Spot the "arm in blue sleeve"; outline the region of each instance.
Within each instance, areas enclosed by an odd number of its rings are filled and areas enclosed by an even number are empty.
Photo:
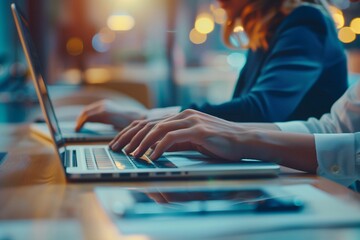
[[[296,26],[285,31],[277,38],[279,39],[270,51],[258,78],[256,84],[249,93],[222,104],[214,105],[207,103],[201,106],[193,105],[189,107],[227,120],[241,122],[264,122],[285,121],[296,108],[303,98],[319,77],[322,69],[323,55],[323,44],[320,36],[316,33],[305,26]]]

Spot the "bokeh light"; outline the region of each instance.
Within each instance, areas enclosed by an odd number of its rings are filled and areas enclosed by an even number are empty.
[[[216,8],[218,9],[214,9],[213,13],[214,17],[214,21],[218,24],[224,24],[226,21],[226,14],[225,10],[221,8]]]
[[[205,14],[200,14],[197,18],[195,22],[195,28],[198,32],[203,34],[207,34],[213,31],[214,29],[214,21],[212,15],[204,13]]]
[[[244,30],[243,26],[236,26],[233,31],[233,32],[237,33],[245,31]]]
[[[69,55],[76,56],[81,55],[83,53],[84,49],[84,44],[82,39],[77,37],[73,37],[69,39],[66,44],[66,48]]]
[[[199,32],[194,28],[190,31],[189,37],[190,41],[195,44],[201,44],[205,42],[206,42],[207,38],[207,35],[205,34],[203,34]]]
[[[213,12],[217,9],[218,9],[218,8],[217,4],[211,3],[209,6],[210,11]]]
[[[356,35],[354,31],[349,27],[344,27],[339,30],[338,35],[339,40],[344,43],[349,43],[353,42],[356,38]]]
[[[100,68],[90,68],[85,71],[84,75],[87,83],[93,84],[98,83],[104,83],[109,81],[112,79],[112,75],[108,69],[99,67]]]
[[[335,13],[343,15],[342,11],[340,9],[333,5],[331,5],[330,4],[329,9],[331,13]]]
[[[330,11],[336,26],[338,29],[343,27],[345,22],[344,15],[343,17],[343,12],[341,10],[334,6],[329,6]]]
[[[102,34],[98,33],[97,34],[96,33],[92,39],[92,45],[93,47],[96,51],[101,53],[106,52],[111,48],[110,43],[104,42],[101,37],[101,35]]]
[[[110,29],[114,31],[127,31],[132,29],[135,25],[135,20],[131,15],[127,14],[119,14],[115,15],[110,15],[107,21],[107,25],[109,28]]]
[[[345,22],[344,16],[340,14],[336,13],[334,14],[332,14],[332,16],[336,26],[338,29],[343,27]]]
[[[360,18],[354,18],[350,23],[350,27],[353,32],[357,34],[360,34]]]
[[[241,68],[245,65],[246,59],[245,55],[240,53],[232,53],[228,55],[227,60],[228,63],[231,67],[236,68]]]

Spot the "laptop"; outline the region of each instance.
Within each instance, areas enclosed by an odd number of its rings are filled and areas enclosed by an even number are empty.
[[[66,175],[69,180],[119,180],[142,179],[165,178],[204,177],[273,177],[278,175],[279,171],[279,165],[273,163],[269,163],[253,160],[226,161],[221,159],[211,159],[196,152],[189,152],[169,153],[165,154],[156,161],[152,161],[145,155],[138,159],[123,152],[115,152],[110,150],[107,145],[96,144],[86,145],[65,144],[48,92],[47,86],[40,71],[40,65],[33,44],[31,40],[27,22],[23,15],[18,11],[14,3],[11,7],[16,26],[29,68],[43,114],[52,137],[52,142],[64,168]]]
[[[107,142],[113,139],[117,135],[119,131],[115,130],[112,125],[99,123],[87,123],[79,132],[75,132],[74,128],[75,128],[75,121],[60,121],[59,124],[63,139],[66,143],[93,142]],[[51,141],[52,137],[46,122],[37,122],[30,124],[30,128],[32,132],[41,137]]]

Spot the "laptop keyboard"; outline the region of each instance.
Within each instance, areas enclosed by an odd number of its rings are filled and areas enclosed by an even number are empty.
[[[85,158],[86,166],[88,170],[111,170],[116,168],[120,170],[131,169],[168,168],[177,168],[177,166],[166,158],[162,156],[158,160],[154,161],[150,161],[145,155],[140,158],[134,158],[133,156],[111,151],[105,148],[86,148],[84,154],[85,152]],[[75,162],[77,162],[75,151],[72,151],[73,167]],[[71,154],[70,152],[66,154]]]

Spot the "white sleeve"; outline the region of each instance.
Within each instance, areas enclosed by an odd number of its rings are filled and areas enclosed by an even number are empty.
[[[280,123],[275,124],[283,131],[291,132],[308,133],[349,133],[360,132],[360,81],[348,89],[342,97],[337,101],[333,105],[330,113],[325,114],[319,119],[314,118],[310,118],[306,121],[300,121]]]
[[[181,108],[180,106],[175,106],[171,107],[161,108],[156,108],[148,110],[146,118],[152,120],[150,119],[155,119],[162,118],[166,116],[169,116],[180,112]]]
[[[310,131],[314,133],[349,133],[360,132],[360,83],[358,83],[348,89],[345,93],[339,100],[335,102],[331,109],[331,113],[325,114],[318,120],[314,118],[310,118],[305,124]]]
[[[314,134],[315,138],[316,151],[318,164],[318,175],[322,176],[346,186],[350,185],[357,180],[360,180],[360,133],[347,133],[343,134]]]
[[[290,122],[276,123],[275,123],[279,128],[281,131],[286,132],[303,133],[311,133],[307,127],[304,123],[303,121],[288,121]]]

